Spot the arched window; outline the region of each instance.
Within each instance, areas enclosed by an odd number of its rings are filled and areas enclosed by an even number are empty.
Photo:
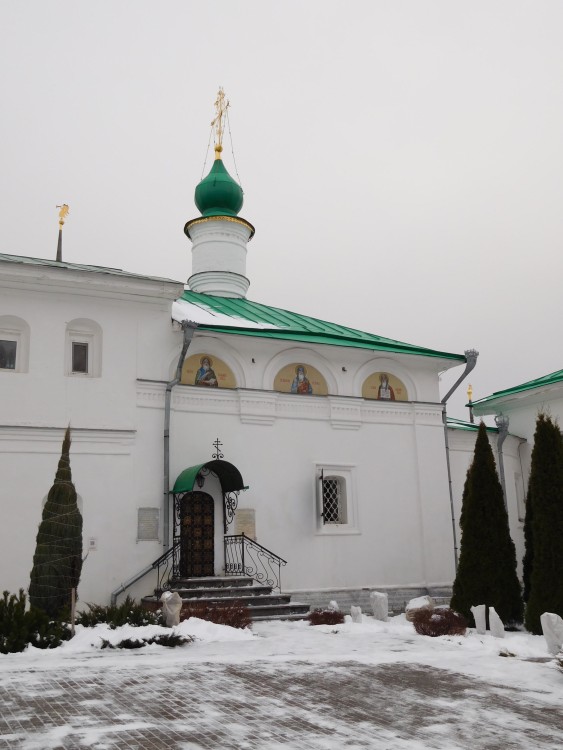
[[[9,315],[0,316],[0,372],[27,372],[29,368],[29,348],[30,332],[29,325],[22,319],[18,317]]]
[[[65,374],[69,376],[88,377],[100,377],[102,366],[102,328],[95,322],[88,319],[76,319],[69,322],[66,329],[65,356]]]

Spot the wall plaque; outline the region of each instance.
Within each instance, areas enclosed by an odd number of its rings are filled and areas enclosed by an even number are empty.
[[[248,537],[255,541],[256,541],[255,509],[237,509],[235,517],[235,534],[240,534],[244,533]]]
[[[159,540],[159,508],[147,508],[138,508],[138,520],[137,541]]]

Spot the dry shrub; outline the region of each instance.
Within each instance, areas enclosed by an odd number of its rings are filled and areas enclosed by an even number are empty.
[[[329,609],[315,609],[308,614],[307,618],[309,621],[310,625],[336,625],[344,623],[345,620],[344,615],[341,611]]]
[[[435,637],[446,635],[465,635],[468,624],[467,620],[460,614],[449,608],[438,608],[433,610],[425,609],[421,609],[414,612],[412,621],[417,634]]]
[[[249,607],[240,602],[212,603],[202,602],[195,600],[191,600],[183,605],[180,615],[180,619],[183,620],[194,617],[221,625],[227,625],[236,628],[243,629],[251,626],[252,621],[250,613]]]

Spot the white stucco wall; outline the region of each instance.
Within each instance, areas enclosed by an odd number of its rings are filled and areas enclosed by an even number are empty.
[[[438,371],[451,363],[436,359],[320,345],[311,346],[264,338],[197,333],[188,352],[217,355],[231,365],[240,387],[231,391],[178,386],[173,390],[171,424],[171,483],[184,468],[210,459],[214,439],[221,438],[226,459],[238,467],[250,489],[240,495],[240,508],[255,508],[258,541],[289,561],[283,573],[284,589],[374,586],[437,586],[450,584],[454,571],[443,431],[438,396]],[[163,417],[165,384],[174,374],[183,334],[170,321],[170,301],[182,291],[180,285],[152,280],[115,278],[58,268],[36,269],[8,267],[1,276],[0,315],[18,315],[30,325],[29,360],[26,372],[0,372],[0,476],[0,503],[9,522],[0,526],[0,566],[3,588],[27,587],[43,499],[53,482],[65,425],[72,424],[71,467],[83,509],[85,551],[93,539],[95,544],[84,565],[80,591],[81,601],[108,602],[110,592],[162,554],[162,526],[158,540],[137,541],[137,509],[161,508],[163,493]],[[65,333],[68,322],[78,318],[94,321],[102,332],[101,377],[78,377],[65,374]],[[341,467],[347,474],[350,523],[347,528],[322,528],[316,478],[320,467]],[[303,359],[324,373],[333,395],[324,397],[283,394],[272,391],[273,378],[282,365]],[[413,401],[392,403],[362,400],[361,385],[368,373],[388,369],[403,380]],[[148,594],[156,581],[151,576],[131,589],[134,595]]]

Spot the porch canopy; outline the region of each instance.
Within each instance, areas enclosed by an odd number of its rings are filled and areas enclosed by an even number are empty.
[[[232,464],[223,460],[212,460],[205,463],[187,468],[180,473],[175,482],[172,492],[176,494],[192,491],[199,475],[204,476],[209,473],[217,476],[220,482],[223,494],[242,490],[248,488],[244,484],[242,477],[238,469]]]

